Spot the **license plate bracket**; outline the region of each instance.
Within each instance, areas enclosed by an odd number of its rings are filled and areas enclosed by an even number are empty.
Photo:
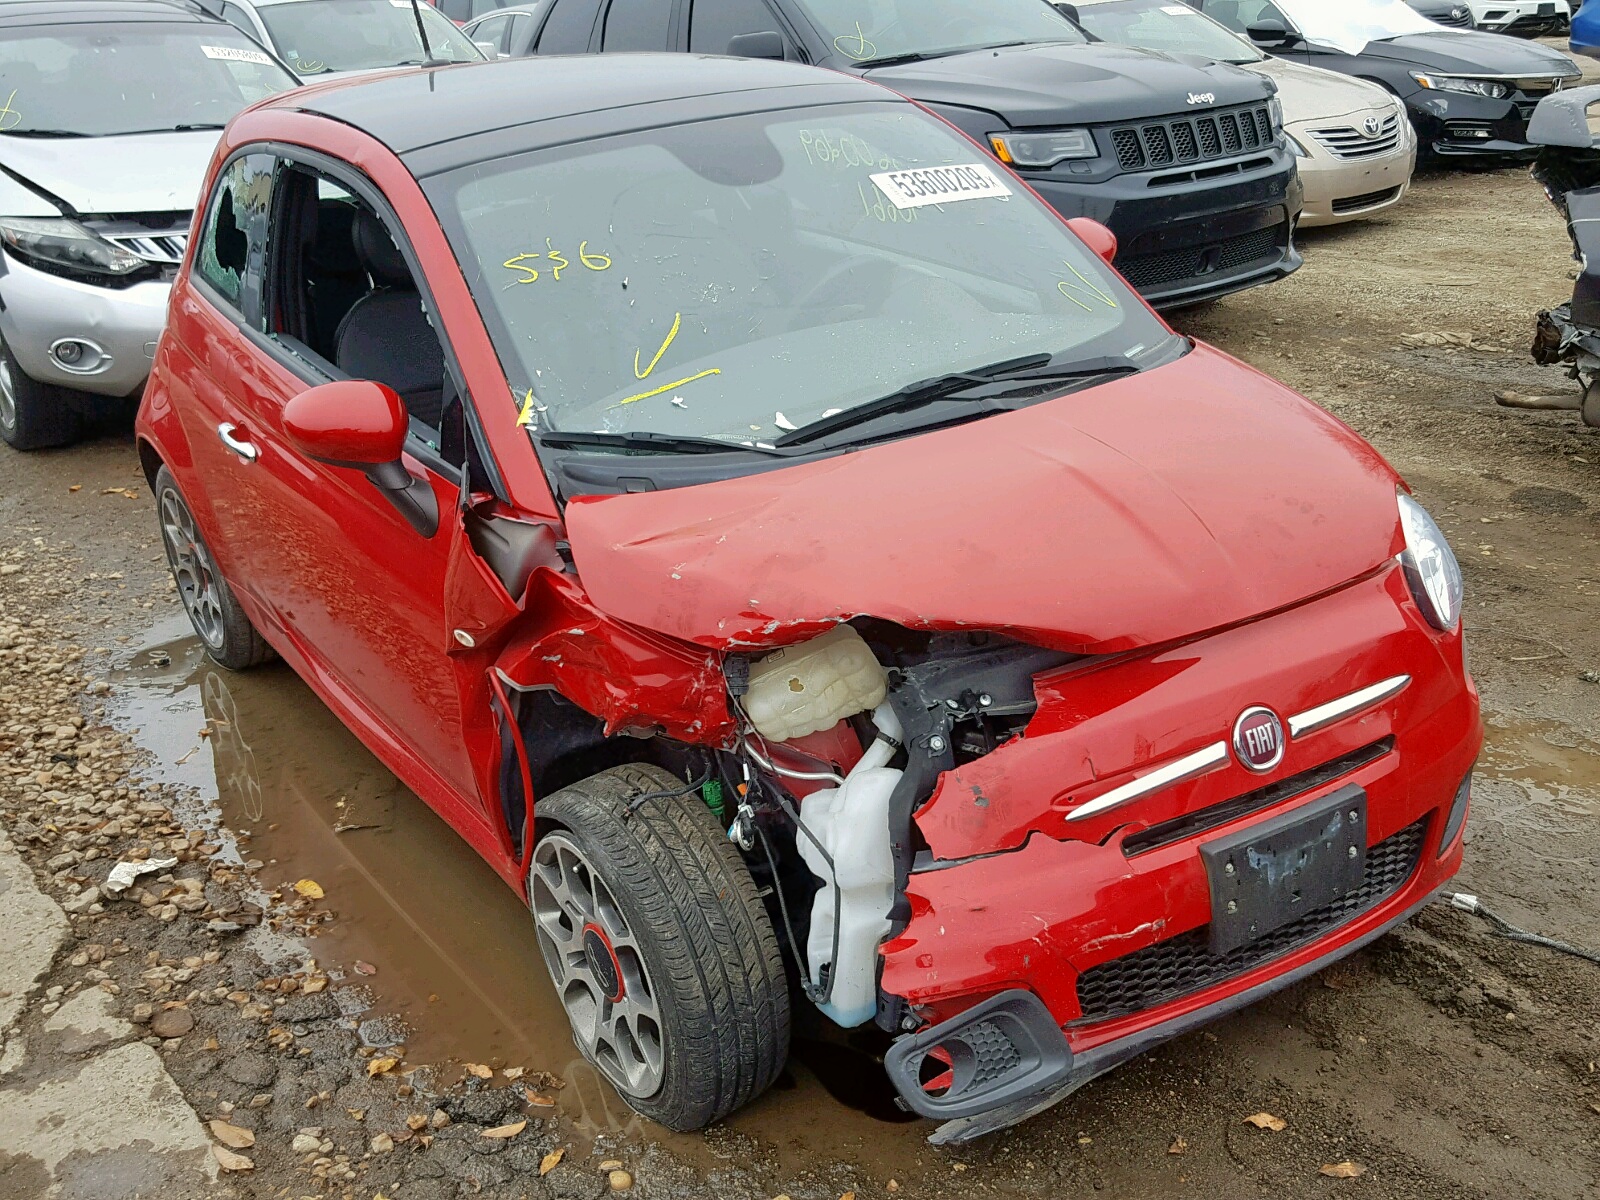
[[[1364,881],[1367,850],[1367,797],[1363,788],[1349,784],[1321,800],[1225,838],[1204,844],[1198,849],[1207,873],[1211,898],[1210,949],[1213,954],[1227,954],[1359,889]]]

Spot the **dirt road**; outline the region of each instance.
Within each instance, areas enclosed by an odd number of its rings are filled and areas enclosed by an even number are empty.
[[[131,827],[103,854],[62,864],[63,835],[48,830],[49,797],[86,776],[110,798],[155,799],[193,848],[146,905],[114,903],[75,916],[80,943],[123,948],[86,968],[63,956],[51,981],[69,993],[105,974],[123,1010],[181,1001],[198,1018],[191,1033],[154,1041],[196,1111],[254,1130],[253,1171],[224,1177],[236,1195],[597,1196],[609,1186],[601,1162],[623,1162],[638,1196],[790,1197],[1112,1195],[1123,1197],[1580,1197],[1600,1191],[1600,966],[1490,937],[1481,920],[1441,908],[1324,975],[1120,1070],[1020,1128],[953,1152],[928,1149],[923,1125],[893,1120],[870,1059],[882,1047],[803,1039],[782,1087],[704,1138],[671,1136],[637,1121],[575,1057],[516,900],[282,668],[237,677],[206,667],[171,595],[129,434],[116,432],[59,454],[0,457],[0,689],[0,816],[54,895],[80,898],[127,840],[157,836]],[[1306,265],[1293,279],[1177,318],[1177,324],[1301,390],[1367,435],[1407,478],[1450,535],[1468,574],[1468,642],[1489,725],[1462,885],[1519,926],[1600,948],[1600,437],[1572,415],[1497,408],[1497,388],[1548,394],[1572,385],[1526,357],[1534,312],[1571,294],[1569,248],[1560,222],[1523,171],[1422,177],[1408,202],[1377,221],[1303,236]],[[47,734],[76,713],[88,718],[70,755]],[[1349,1161],[1365,1169],[1354,1181],[1325,1177],[1318,1168]],[[483,1128],[530,1118],[515,1138],[483,1139]],[[327,899],[304,900],[285,885],[315,879]],[[466,1062],[499,1069],[455,1089]],[[1276,1133],[1243,1120],[1263,1111],[1287,1123]],[[227,857],[238,833],[238,865],[217,867],[209,845]],[[185,876],[206,900],[180,910]],[[538,1164],[560,1147],[565,1161],[541,1178]]]

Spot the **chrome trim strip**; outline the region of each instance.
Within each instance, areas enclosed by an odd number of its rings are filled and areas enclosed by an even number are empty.
[[[1288,721],[1290,736],[1296,738],[1317,731],[1393,696],[1410,684],[1412,676],[1401,674],[1290,717]]]
[[[1182,781],[1210,772],[1229,760],[1229,753],[1226,741],[1218,741],[1196,752],[1175,760],[1077,807],[1067,814],[1067,820],[1081,820]]]

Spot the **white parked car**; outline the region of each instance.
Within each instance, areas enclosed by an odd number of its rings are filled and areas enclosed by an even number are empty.
[[[414,7],[401,0],[199,0],[203,7],[229,21],[272,50],[303,78],[324,77],[404,66],[419,66],[426,61],[479,62],[485,58],[446,16],[425,0]]]
[[[1298,224],[1308,226],[1336,224],[1368,216],[1398,203],[1408,191],[1417,156],[1417,140],[1402,102],[1378,86],[1345,75],[1271,57],[1205,15],[1172,0],[1057,0],[1057,7],[1084,31],[1104,41],[1155,51],[1204,55],[1266,76],[1277,83],[1285,133],[1296,156],[1306,202]]]
[[[1567,0],[1463,0],[1472,13],[1476,27],[1482,31],[1504,33],[1530,37],[1563,34],[1570,28],[1571,8]]]

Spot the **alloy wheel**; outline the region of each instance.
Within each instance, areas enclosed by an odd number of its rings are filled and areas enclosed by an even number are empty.
[[[647,1099],[661,1088],[664,1068],[664,1045],[660,1012],[636,936],[606,884],[595,871],[583,850],[565,833],[552,830],[536,846],[530,881],[531,903],[540,948],[581,1050],[623,1095]]]
[[[0,429],[14,431],[17,424],[17,407],[14,382],[8,354],[4,347],[4,343],[0,341]]]
[[[222,603],[216,571],[206,548],[196,532],[192,515],[182,498],[174,489],[163,490],[160,500],[160,520],[169,563],[183,604],[198,634],[213,651],[221,649],[224,639]]]

